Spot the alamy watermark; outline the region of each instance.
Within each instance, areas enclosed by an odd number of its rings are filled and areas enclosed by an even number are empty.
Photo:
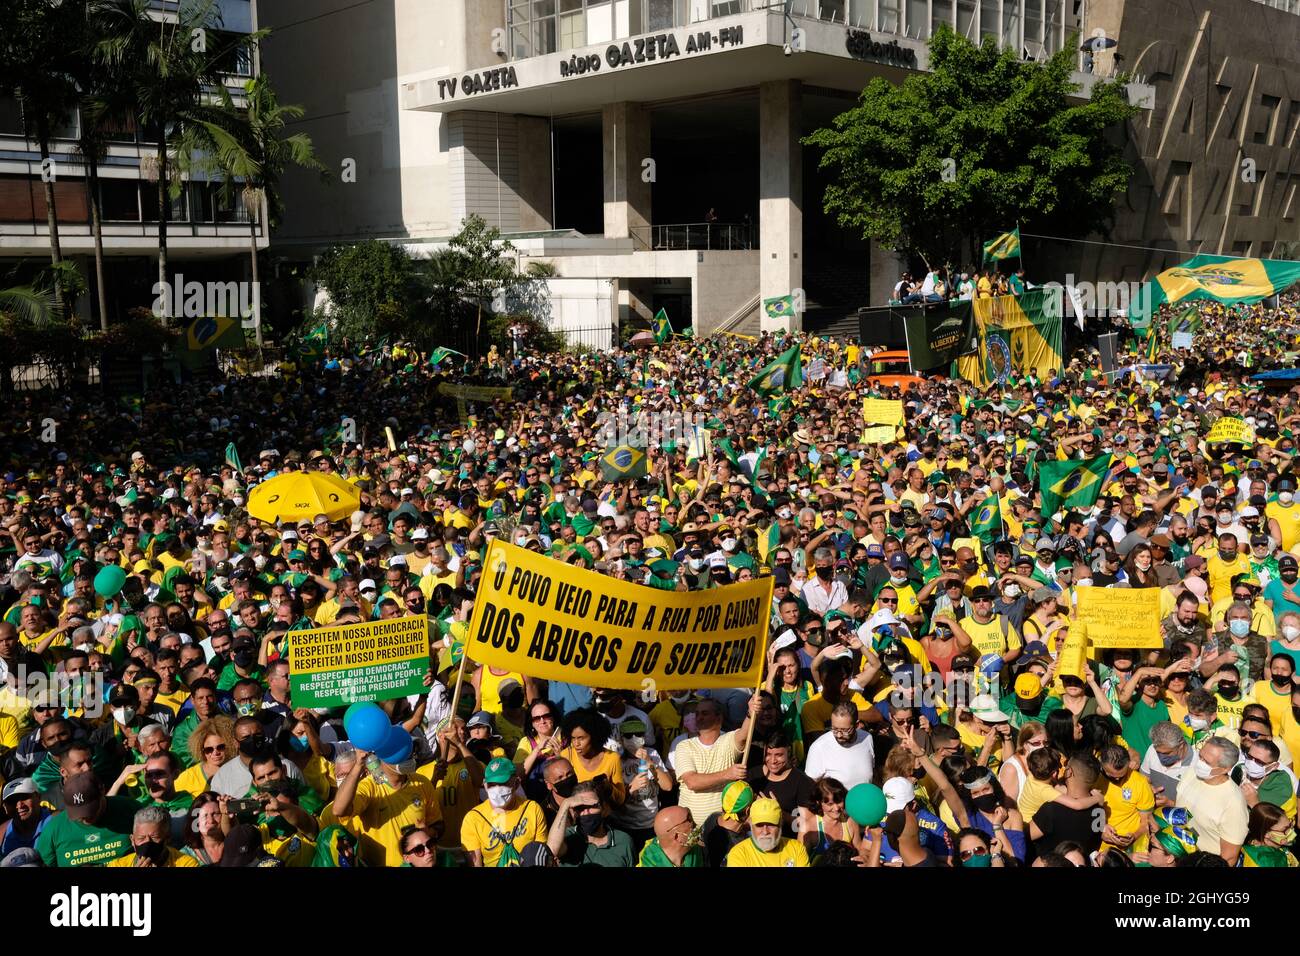
[[[155,317],[165,317],[194,319],[217,316],[232,318],[242,318],[254,315],[260,303],[260,283],[252,282],[185,281],[183,274],[177,273],[174,282],[156,282],[152,290],[154,301],[151,309]]]

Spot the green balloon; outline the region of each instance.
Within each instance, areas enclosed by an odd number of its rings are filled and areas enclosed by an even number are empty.
[[[114,597],[121,591],[126,579],[126,572],[118,565],[107,565],[99,570],[94,580],[94,590],[100,596],[106,599]]]
[[[854,787],[848,792],[845,805],[848,815],[861,826],[869,827],[878,825],[887,815],[887,805],[885,796],[880,788],[872,784],[864,783]]]

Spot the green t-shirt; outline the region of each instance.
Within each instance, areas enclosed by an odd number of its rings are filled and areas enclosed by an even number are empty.
[[[46,825],[36,843],[36,849],[46,867],[68,867],[105,864],[132,851],[130,839],[137,802],[127,797],[109,796],[102,816],[97,824],[88,824],[72,820],[65,811],[55,814]]]
[[[224,667],[219,677],[217,689],[225,691],[231,690],[237,682],[244,678],[238,673],[233,663],[228,663]],[[264,683],[264,676],[262,667],[253,666],[247,678],[255,679]]]
[[[1133,708],[1131,713],[1122,715],[1121,723],[1123,736],[1126,742],[1141,755],[1151,743],[1150,731],[1156,723],[1170,720],[1168,709],[1164,701],[1157,701],[1154,706],[1147,705],[1145,698],[1138,697],[1133,700]]]
[[[604,846],[597,846],[579,832],[577,828],[571,827],[565,830],[566,852],[560,861],[562,867],[592,866],[603,867],[634,867],[636,862],[631,839],[626,833],[607,827],[608,841]]]

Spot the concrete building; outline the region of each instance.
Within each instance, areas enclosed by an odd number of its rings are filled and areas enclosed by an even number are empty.
[[[76,303],[82,321],[90,321],[96,289],[86,170],[77,148],[79,116],[72,116],[51,142],[51,164],[44,169],[37,144],[26,137],[19,102],[0,91],[0,277],[16,266],[48,262],[50,245],[43,175],[53,179],[59,238],[64,257],[78,265],[91,290]],[[120,316],[129,308],[150,305],[157,280],[157,179],[149,176],[156,151],[154,134],[132,122],[113,136],[99,168],[105,262],[105,281],[110,315]],[[251,229],[256,228],[258,249],[268,245],[263,215],[254,227],[239,195],[227,202],[215,183],[187,177],[181,195],[171,203],[167,227],[170,269],[190,281],[228,280],[247,275]],[[257,29],[257,0],[218,0],[224,31],[247,34]],[[242,85],[257,72],[256,56],[251,51],[230,61],[225,80],[237,104],[242,101]],[[174,17],[177,0],[151,0],[152,14],[161,19]]]
[[[768,320],[760,301],[793,293],[812,320],[884,303],[902,268],[897,256],[841,228],[822,212],[823,172],[799,139],[846,109],[874,76],[897,83],[927,65],[926,39],[941,22],[974,39],[987,36],[1036,60],[1098,30],[1119,41],[1114,50],[1079,57],[1080,95],[1119,67],[1137,74],[1128,93],[1144,110],[1128,132],[1137,175],[1109,241],[1187,253],[1220,251],[1270,255],[1295,238],[1296,127],[1300,117],[1300,0],[1277,0],[1279,10],[1248,0],[1081,0],[384,0],[368,4],[324,0],[307,16],[293,0],[261,0],[262,22],[275,31],[264,47],[264,59],[283,100],[308,107],[303,125],[325,158],[356,177],[329,187],[297,175],[284,186],[289,214],[274,243],[284,256],[308,258],[332,242],[372,236],[426,249],[445,241],[473,213],[510,235],[523,260],[542,259],[558,269],[561,325],[573,329],[594,317],[625,323],[665,307],[676,328],[758,330],[801,320]],[[1142,249],[1066,244],[1025,236],[1026,256],[1041,282],[1065,273],[1127,279],[1161,257]],[[1257,145],[1267,178],[1226,193],[1220,164]]]

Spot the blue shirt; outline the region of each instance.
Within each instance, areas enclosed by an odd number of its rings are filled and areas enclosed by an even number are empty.
[[[921,808],[916,813],[920,843],[923,849],[928,850],[938,861],[946,861],[951,853],[945,834],[947,829],[940,818],[927,809]],[[882,844],[881,857],[882,862],[891,863],[898,859],[900,855],[886,835]]]
[[[591,688],[586,686],[556,681],[549,681],[548,686],[548,696],[551,701],[559,709],[561,716],[576,710],[590,706],[592,698]]]

